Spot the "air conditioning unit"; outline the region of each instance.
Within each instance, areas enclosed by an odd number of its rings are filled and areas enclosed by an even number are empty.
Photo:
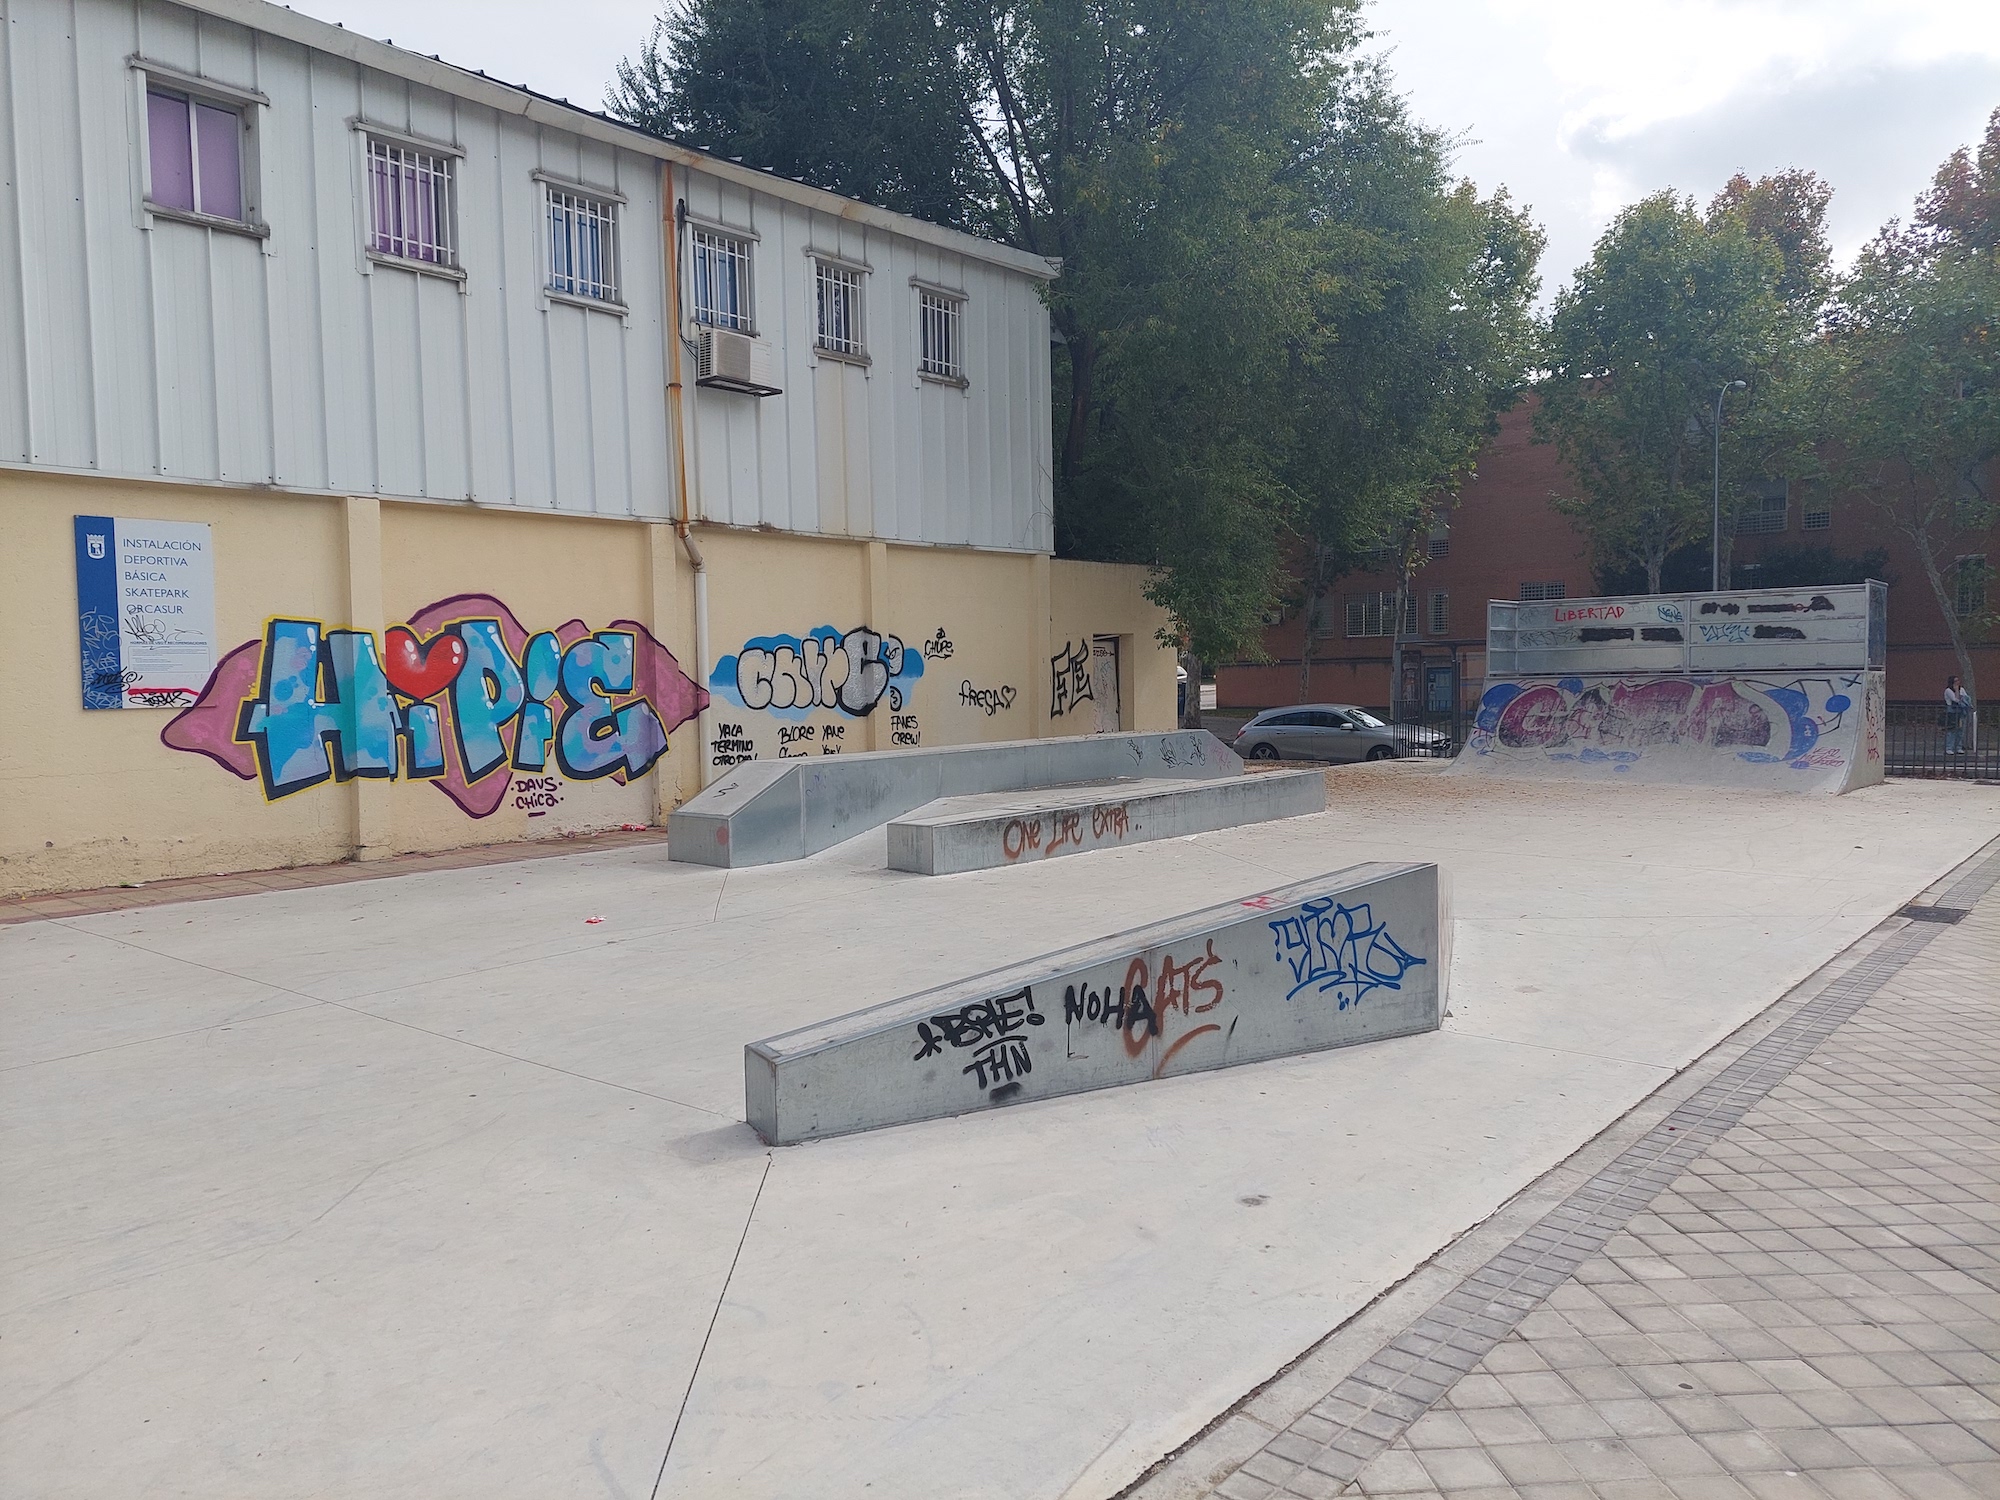
[[[697,362],[697,382],[700,386],[732,390],[762,397],[780,394],[782,389],[773,382],[773,361],[771,345],[744,333],[704,326],[700,329]]]

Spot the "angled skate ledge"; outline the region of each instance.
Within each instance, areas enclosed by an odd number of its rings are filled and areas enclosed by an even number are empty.
[[[1320,770],[1272,772],[1202,781],[1127,781],[938,800],[888,824],[888,866],[893,869],[935,875],[986,869],[1322,812],[1326,805],[1326,777]]]
[[[1429,864],[1367,863],[1076,946],[749,1045],[745,1052],[746,1118],[766,1142],[781,1145],[1438,1029],[1449,955],[1438,868]]]
[[[1127,778],[1208,779],[1243,775],[1242,761],[1207,730],[1185,730],[1168,733],[1127,733],[751,762],[736,768],[669,815],[669,859],[734,868],[802,859],[943,797]]]

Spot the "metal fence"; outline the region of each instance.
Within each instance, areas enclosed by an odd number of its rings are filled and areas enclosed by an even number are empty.
[[[1885,743],[1888,773],[1893,776],[1985,780],[2000,779],[2000,704],[1983,704],[1978,708],[1976,733],[1971,726],[1954,738],[1948,731],[1941,702],[1893,702],[1888,704]]]
[[[1979,707],[1977,731],[1959,736],[1956,750],[1948,738],[1942,703],[1888,703],[1885,743],[1889,776],[2000,781],[2000,704],[1984,704]],[[1453,710],[1407,706],[1393,724],[1398,754],[1425,757],[1454,756],[1463,749],[1475,709],[1461,704]],[[1227,742],[1251,715],[1243,711],[1204,715],[1206,723]]]
[[[1466,730],[1470,725],[1471,710],[1440,709],[1436,706],[1406,705],[1393,721],[1398,753],[1405,756],[1454,757],[1463,749]]]

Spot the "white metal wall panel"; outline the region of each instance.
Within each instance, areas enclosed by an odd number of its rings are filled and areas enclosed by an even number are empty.
[[[664,514],[668,503],[662,338],[664,299],[658,170],[652,158],[548,130],[160,0],[79,0],[8,7],[0,65],[0,385],[0,459],[114,473],[541,505],[618,514]],[[268,241],[141,214],[145,112],[131,56],[270,96],[255,112],[256,193]],[[465,285],[367,261],[360,143],[348,121],[356,117],[461,146],[459,219]],[[542,294],[542,188],[529,174],[540,168],[624,192],[619,251],[629,318],[549,302]],[[562,367],[552,370],[548,322],[573,324]],[[557,419],[556,392],[574,393],[570,415]]]
[[[8,6],[0,59],[0,459],[122,474],[503,503],[611,515],[668,516],[673,504],[665,400],[668,307],[658,162],[160,0],[79,0]],[[704,389],[693,394],[691,470],[705,517],[741,526],[1031,550],[1050,547],[1046,319],[1032,278],[696,170],[675,169],[695,218],[752,231],[757,331],[771,346],[783,394],[766,400]],[[132,56],[270,98],[251,109],[256,147],[246,162],[267,239],[148,216],[141,209],[146,111]],[[367,183],[356,119],[455,145],[462,282],[371,261],[365,253]],[[535,172],[618,191],[622,316],[546,297],[545,209]],[[817,358],[812,250],[866,265],[862,308],[869,367]],[[966,392],[918,378],[915,277],[963,291]]]
[[[14,81],[19,70],[16,37],[19,27],[9,18],[0,27],[0,106],[0,458],[15,462],[28,462],[30,452],[29,367],[22,258],[24,239],[23,198],[19,176],[22,156],[21,133],[16,117],[23,98]]]
[[[693,219],[751,235],[757,335],[771,344],[781,395],[763,398],[710,389],[694,390],[697,490],[704,517],[727,524],[930,543],[1041,550],[1052,545],[1051,473],[1046,458],[1047,318],[1033,281],[962,257],[695,174],[679,176]],[[825,251],[868,266],[863,292],[867,369],[816,356],[817,307],[811,251]],[[912,278],[964,292],[963,353],[967,389],[919,378],[917,295]]]
[[[1767,671],[1842,670],[1876,665],[1883,585],[1872,583],[1799,590],[1747,590],[1709,594],[1591,598],[1543,602],[1491,601],[1488,608],[1488,672],[1495,677]]]
[[[63,465],[88,463],[94,450],[90,320],[83,254],[84,229],[78,185],[82,170],[76,62],[68,5],[41,5],[9,9],[11,86],[15,94],[16,164],[21,180],[22,213],[19,218],[30,421],[30,461]]]

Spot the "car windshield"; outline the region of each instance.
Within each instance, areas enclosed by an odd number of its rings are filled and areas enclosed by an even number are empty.
[[[1387,727],[1383,721],[1364,710],[1356,708],[1350,708],[1343,711],[1365,728],[1383,728]]]

